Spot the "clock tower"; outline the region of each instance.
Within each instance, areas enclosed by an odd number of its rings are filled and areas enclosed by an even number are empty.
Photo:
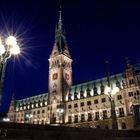
[[[49,89],[48,96],[48,106],[50,123],[64,123],[65,121],[65,102],[66,94],[71,86],[72,84],[72,60],[70,55],[69,52],[66,40],[66,37],[62,27],[61,10],[60,11],[58,26],[56,28],[55,36],[55,40],[51,55],[50,54],[49,63],[49,68],[48,91]]]

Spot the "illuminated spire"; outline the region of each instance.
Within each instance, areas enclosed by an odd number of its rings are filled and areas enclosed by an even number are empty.
[[[62,16],[61,7],[60,5],[59,15],[59,19],[58,23],[56,27],[55,34],[55,49],[56,47],[59,53],[63,53],[63,54],[68,56],[69,58],[70,56],[68,48],[66,39],[65,32],[62,27]]]

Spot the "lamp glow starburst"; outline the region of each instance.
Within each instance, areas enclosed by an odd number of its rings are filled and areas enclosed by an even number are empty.
[[[17,45],[13,46],[10,48],[10,53],[14,55],[16,55],[20,53],[20,47]]]
[[[9,36],[6,40],[6,44],[12,46],[18,45],[17,44],[17,42],[16,37],[12,36]]]
[[[0,78],[1,76],[0,82],[0,86],[1,84],[0,89],[1,87],[0,92],[0,107],[1,105],[2,91],[3,91],[5,72],[7,60],[8,59],[13,55],[18,55],[20,52],[20,47],[18,45],[16,37],[12,36],[9,36],[9,38],[8,36],[4,42],[0,37],[0,75],[1,73]]]

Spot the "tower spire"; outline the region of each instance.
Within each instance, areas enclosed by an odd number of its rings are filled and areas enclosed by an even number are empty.
[[[55,30],[55,45],[54,45],[54,48],[52,52],[52,54],[54,54],[54,52],[55,52],[55,56],[56,54],[63,54],[69,57],[70,57],[69,50],[68,50],[67,41],[66,41],[65,31],[63,30],[63,27],[62,27],[62,11],[61,11],[61,6],[60,6],[60,10],[59,10],[59,20],[58,20],[58,23],[56,27],[56,30]],[[57,50],[57,53],[56,53],[56,51],[54,51],[54,50]],[[54,56],[54,55],[51,55]]]
[[[62,14],[60,13],[62,13],[61,8],[61,7],[60,5],[59,16],[58,29],[58,30],[62,30]]]

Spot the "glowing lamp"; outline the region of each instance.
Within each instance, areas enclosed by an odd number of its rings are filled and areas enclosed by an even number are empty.
[[[107,95],[111,92],[111,88],[107,86],[105,89],[105,94]]]
[[[111,93],[113,95],[115,95],[118,91],[119,93],[119,88],[118,87],[114,87]]]
[[[18,45],[17,44],[17,42],[15,37],[13,36],[9,36],[6,40],[6,44],[12,46]]]
[[[57,109],[56,112],[59,112],[59,109]]]
[[[118,91],[119,93],[119,88],[118,87],[114,87],[112,90],[111,88],[107,86],[105,90],[105,94],[107,95],[111,94],[109,95],[115,95]]]
[[[61,109],[60,112],[63,113],[64,111],[64,109]]]
[[[10,53],[14,55],[16,55],[20,53],[20,47],[17,45],[13,46],[10,48]]]

